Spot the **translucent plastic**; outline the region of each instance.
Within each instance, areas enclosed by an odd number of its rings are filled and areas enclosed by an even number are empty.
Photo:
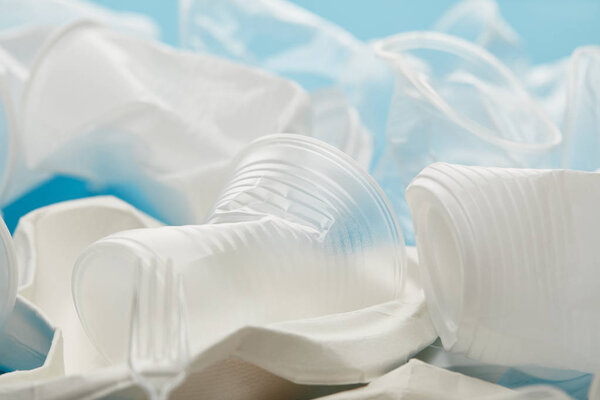
[[[525,54],[522,47],[520,37],[501,15],[497,2],[493,0],[463,0],[448,10],[434,25],[433,30],[465,39],[485,49],[496,57],[504,64],[513,69],[521,68]]]
[[[236,158],[225,190],[221,194],[206,224],[200,225],[128,231],[112,235],[95,243],[80,256],[73,276],[73,296],[81,320],[88,334],[110,360],[123,360],[126,351],[136,264],[148,266],[153,258],[161,262],[170,259],[184,282],[191,350],[198,352],[245,325],[257,325],[355,310],[397,298],[402,289],[405,258],[404,244],[393,214],[384,196],[372,179],[347,156],[322,142],[299,135],[272,135],[253,142]]]
[[[600,174],[562,170],[542,170],[469,167],[437,163],[423,170],[407,189],[407,199],[414,221],[423,283],[432,319],[445,348],[485,362],[506,365],[533,364],[541,366],[592,372],[600,369],[600,351],[596,344],[600,337],[600,297],[595,287],[598,280],[600,251],[597,241],[600,224]]]
[[[0,331],[11,314],[15,303],[18,281],[18,272],[12,238],[2,218],[0,216]]]
[[[565,140],[563,163],[565,168],[570,168],[591,171],[600,168],[600,47],[596,46],[580,47],[572,55],[569,67],[567,106],[563,128]]]
[[[156,43],[118,34],[91,23],[71,24],[47,42],[32,71],[24,93],[21,120],[23,144],[30,167],[79,176],[98,184],[115,186],[127,200],[138,207],[151,210],[166,221],[179,224],[198,222],[205,217],[220,189],[227,164],[241,148],[252,140],[267,133],[280,132],[309,133],[308,95],[292,82],[206,55],[195,55],[174,50]]]
[[[408,242],[413,241],[411,222],[403,195],[406,187],[421,169],[433,162],[442,161],[462,164],[504,167],[551,167],[557,160],[561,134],[557,128],[528,95],[514,76],[500,61],[480,47],[458,38],[434,32],[413,32],[390,37],[376,43],[376,50],[396,72],[396,87],[390,110],[386,136],[387,144],[384,155],[375,166],[372,173],[393,203]]]
[[[159,30],[156,24],[151,19],[139,14],[114,12],[88,1],[72,0],[45,0],[41,2],[36,0],[0,0],[0,7],[3,11],[0,15],[0,29],[5,29],[51,27],[56,28],[62,25],[84,18],[91,19],[107,25],[112,29],[134,35],[149,38],[158,38]]]
[[[375,158],[384,142],[383,136],[392,90],[393,77],[385,64],[375,56],[370,46],[339,26],[288,1],[282,0],[256,0],[249,2],[244,0],[215,1],[211,0],[179,0],[180,16],[179,20],[181,45],[185,48],[216,55],[241,63],[256,66],[297,82],[309,92],[333,89],[338,90],[347,107],[355,109],[364,125],[375,139]]]

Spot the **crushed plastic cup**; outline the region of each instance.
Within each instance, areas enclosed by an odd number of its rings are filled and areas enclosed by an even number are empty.
[[[400,220],[401,226],[409,244],[413,242],[411,221],[404,197],[404,192],[410,181],[427,165],[439,161],[463,164],[502,167],[551,167],[558,162],[558,147],[561,142],[561,134],[553,123],[528,95],[512,72],[496,58],[481,47],[456,37],[434,32],[410,32],[383,39],[375,44],[375,49],[390,65],[396,76],[395,92],[391,104],[386,135],[387,144],[384,154],[373,168],[372,173],[392,202]]]
[[[393,213],[378,186],[354,161],[338,150],[320,141],[300,135],[280,134],[258,139],[246,147],[233,161],[227,185],[216,202],[208,220],[202,225],[126,231],[106,237],[85,250],[76,263],[73,279],[73,297],[81,321],[91,339],[110,361],[124,361],[127,351],[136,265],[148,266],[155,260],[160,263],[170,262],[183,281],[191,351],[195,354],[242,327],[350,311],[396,299],[402,291],[405,261],[404,243]]]
[[[597,306],[600,299],[595,286],[598,280],[600,251],[597,241],[600,222],[600,174],[565,170],[508,169],[460,166],[437,162],[423,170],[407,189],[407,199],[414,221],[423,284],[431,317],[445,349],[488,363],[504,365],[528,365],[592,372],[599,369],[600,311]]]
[[[567,106],[563,123],[563,129],[565,136],[565,142],[563,156],[563,167],[568,168],[590,171],[600,168],[600,46],[585,46],[577,49],[573,54],[570,61],[567,89]]]
[[[219,192],[226,166],[244,145],[268,132],[310,133],[309,96],[296,84],[255,69],[241,66],[210,56],[178,51],[158,43],[116,33],[90,22],[80,22],[65,27],[48,41],[38,58],[24,92],[20,122],[26,159],[30,167],[84,178],[97,185],[109,185],[128,201],[140,208],[151,210],[163,220],[178,224],[202,222]]]
[[[373,138],[376,159],[383,144],[387,112],[392,92],[393,77],[384,62],[375,55],[370,45],[360,40],[341,27],[291,2],[283,0],[257,0],[250,3],[243,0],[218,1],[204,0],[179,0],[179,21],[181,46],[198,52],[212,54],[241,63],[255,66],[297,82],[310,93],[321,91],[338,90],[347,107],[355,109],[362,123]],[[318,125],[319,112],[317,104],[316,121]],[[311,136],[321,138],[317,132]]]
[[[15,303],[18,284],[18,272],[15,253],[11,235],[2,218],[0,216],[0,331],[11,314]]]

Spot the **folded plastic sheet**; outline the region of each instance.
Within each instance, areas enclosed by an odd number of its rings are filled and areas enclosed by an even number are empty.
[[[432,365],[480,379],[506,387],[516,389],[536,385],[542,385],[551,386],[562,391],[577,400],[587,400],[592,378],[591,374],[570,370],[565,370],[546,368],[535,366],[517,366],[511,367],[495,364],[484,363],[464,356],[460,354],[445,351],[439,339],[419,353],[415,357]]]
[[[308,98],[303,90],[293,83],[257,70],[240,66],[206,55],[195,55],[174,50],[156,43],[118,34],[91,23],[76,23],[65,28],[47,44],[32,73],[23,97],[22,124],[22,139],[29,165],[34,168],[80,176],[98,184],[109,184],[122,190],[123,196],[135,204],[144,203],[164,219],[173,223],[188,223],[202,220],[216,196],[228,163],[244,144],[259,136],[274,132],[310,133],[310,117],[307,113]],[[78,59],[79,63],[69,63],[73,59]]]
[[[384,63],[377,59],[369,45],[359,40],[340,27],[287,1],[277,0],[262,0],[250,2],[239,0],[225,2],[205,0],[180,0],[180,39],[182,47],[216,55],[243,63],[256,66],[296,81],[309,91],[333,89],[342,94],[347,107],[353,109],[373,138],[375,159],[381,149],[393,83],[392,76]],[[316,136],[326,141],[331,134]],[[336,136],[345,135],[346,131],[337,131]],[[317,132],[322,130],[315,126]]]
[[[103,23],[118,31],[150,39],[159,37],[158,27],[148,18],[139,15],[113,12],[96,5],[82,1],[51,0],[42,2],[29,0],[1,0],[0,5],[2,11],[0,18],[0,161],[0,204],[5,204],[17,198],[28,190],[47,179],[51,175],[43,171],[35,171],[27,167],[19,133],[18,118],[20,112],[22,92],[29,77],[29,72],[43,45],[62,26],[78,19],[88,19]]]
[[[431,316],[445,348],[488,363],[510,365],[536,364],[540,366],[593,372],[599,369],[597,346],[599,317],[594,286],[597,271],[598,247],[595,242],[600,219],[597,205],[600,198],[600,174],[565,170],[542,170],[469,167],[438,163],[423,170],[407,189],[407,198],[415,224],[423,284]]]

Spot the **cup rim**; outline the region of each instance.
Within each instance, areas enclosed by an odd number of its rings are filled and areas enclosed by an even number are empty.
[[[425,31],[413,31],[398,34],[376,41],[373,45],[375,53],[383,59],[389,62],[396,62],[402,72],[422,95],[456,123],[486,142],[505,148],[530,151],[548,150],[559,145],[563,139],[561,132],[555,124],[546,116],[542,110],[525,90],[511,71],[494,56],[482,47],[457,37],[439,32]],[[466,59],[478,59],[494,69],[522,96],[527,99],[537,119],[545,125],[550,134],[547,141],[532,143],[506,139],[493,134],[492,130],[474,121],[467,116],[457,111],[440,96],[424,88],[422,83],[408,69],[403,67],[401,52],[413,49],[426,49],[435,50],[451,54]]]

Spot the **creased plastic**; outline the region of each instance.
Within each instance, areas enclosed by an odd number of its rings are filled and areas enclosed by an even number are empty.
[[[594,287],[600,254],[596,241],[600,215],[597,205],[600,198],[600,174],[565,170],[545,170],[468,167],[437,162],[423,170],[407,189],[407,200],[414,220],[423,284],[431,316],[445,348],[488,363],[511,365],[534,364],[546,367],[593,372],[599,369],[600,356],[594,343],[598,338],[600,314],[596,306],[598,301]]]

